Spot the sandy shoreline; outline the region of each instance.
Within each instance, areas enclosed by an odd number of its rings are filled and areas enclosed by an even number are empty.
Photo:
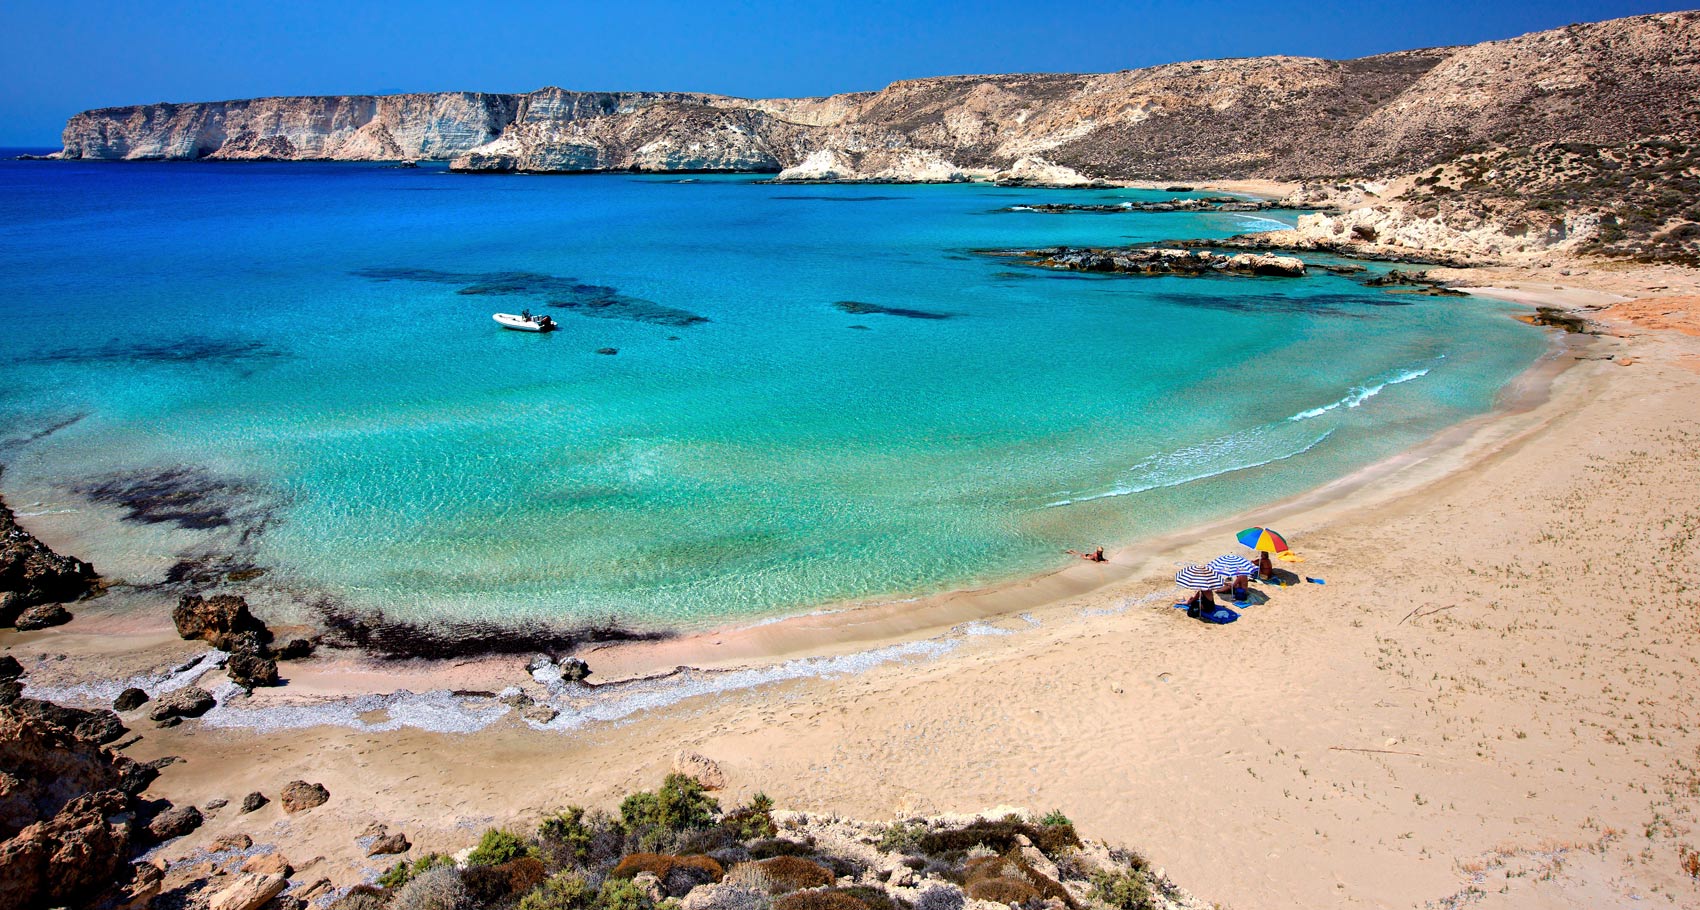
[[[626,714],[561,733],[536,729],[503,712],[473,734],[324,725],[273,733],[190,724],[160,731],[141,721],[133,757],[185,756],[154,785],[160,796],[203,803],[303,777],[331,788],[331,804],[302,816],[224,814],[165,850],[174,859],[234,830],[277,844],[308,876],[348,882],[376,871],[352,840],[372,820],[406,831],[420,849],[462,849],[482,827],[572,803],[599,804],[656,779],[681,745],[717,758],[733,777],[732,797],[764,789],[786,807],[848,811],[867,817],[1012,804],[1063,809],[1093,834],[1139,847],[1194,893],[1238,907],[1407,906],[1476,900],[1487,906],[1597,906],[1636,897],[1680,907],[1700,898],[1676,862],[1697,810],[1700,696],[1688,680],[1700,604],[1683,583],[1700,509],[1693,483],[1700,433],[1700,337],[1639,329],[1631,316],[1623,330],[1545,367],[1519,401],[1377,468],[1260,511],[1309,557],[1302,570],[1328,583],[1274,589],[1238,623],[1218,628],[1185,621],[1167,608],[1169,563],[1238,524],[1239,516],[1117,554],[1109,567],[1085,564],[992,590],[789,620],[652,644],[603,647],[588,656],[600,678],[643,677],[681,663],[710,668],[841,657],[909,643],[942,643],[879,662],[701,690],[679,701],[633,699]],[[121,629],[102,620],[0,639],[45,684],[139,672],[205,649],[175,641],[167,624],[132,619]],[[499,658],[426,669],[323,660],[286,668],[290,686],[256,692],[243,706],[285,705],[354,692],[528,686],[522,659]],[[1605,310],[1640,287],[1616,274],[1550,295],[1529,278],[1485,277],[1506,292]]]

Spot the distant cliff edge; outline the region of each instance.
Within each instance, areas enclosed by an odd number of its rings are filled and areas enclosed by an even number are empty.
[[[62,159],[447,160],[456,172],[710,171],[772,173],[785,180],[932,182],[983,180],[1059,185],[1105,181],[1258,178],[1297,182],[1361,183],[1352,193],[1375,201],[1400,198],[1428,218],[1454,210],[1498,216],[1487,251],[1578,242],[1579,230],[1604,247],[1675,232],[1675,250],[1695,252],[1683,226],[1700,220],[1695,143],[1700,122],[1700,12],[1681,12],[1574,26],[1466,47],[1407,51],[1348,61],[1271,57],[1180,63],[1100,75],[1049,74],[939,77],[894,83],[881,91],[805,99],[751,100],[699,93],[538,91],[525,94],[446,93],[278,98],[106,108],[75,114],[64,129]],[[1357,241],[1370,230],[1414,237],[1385,218],[1353,221]],[[1542,192],[1526,209],[1514,204],[1534,186]]]

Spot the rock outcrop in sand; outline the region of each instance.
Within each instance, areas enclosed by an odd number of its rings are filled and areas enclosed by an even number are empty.
[[[32,607],[78,599],[91,591],[97,577],[92,565],[81,560],[60,555],[17,524],[13,511],[0,499],[0,626],[12,626]],[[30,628],[41,628],[69,620],[61,607],[57,612],[37,610],[25,625]]]
[[[104,897],[144,894],[157,884],[154,867],[128,864],[136,848],[192,829],[200,817],[193,807],[174,809],[168,804],[147,804],[136,798],[157,775],[157,769],[101,747],[116,736],[103,724],[88,722],[100,712],[88,712],[27,698],[13,697],[0,705],[0,906],[23,909],[86,905]]]

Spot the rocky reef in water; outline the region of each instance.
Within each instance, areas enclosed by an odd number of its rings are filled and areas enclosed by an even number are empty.
[[[1296,278],[1307,275],[1306,263],[1297,258],[1266,253],[1241,253],[1230,255],[1208,251],[1154,247],[1114,248],[1084,248],[1057,247],[1033,250],[987,251],[989,255],[1009,256],[1028,261],[1031,265],[1058,270],[1152,276],[1179,276],[1194,277],[1220,275]]]

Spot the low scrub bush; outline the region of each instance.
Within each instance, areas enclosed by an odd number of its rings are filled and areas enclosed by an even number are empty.
[[[1005,903],[1024,903],[1035,898],[1058,899],[1070,908],[1076,906],[1072,896],[1058,882],[1036,870],[1015,851],[1005,855],[979,858],[969,861],[963,871],[969,897]],[[995,895],[1017,895],[1008,898]]]
[[[921,851],[928,854],[964,853],[975,846],[985,846],[1000,854],[1005,853],[1018,846],[1017,837],[1025,837],[1043,853],[1050,856],[1082,845],[1072,825],[1034,825],[1011,819],[989,821],[981,819],[959,828],[929,831],[919,838],[918,845]]]
[[[552,876],[522,898],[518,905],[518,910],[592,910],[596,893],[581,875],[575,872],[563,872]]]
[[[1118,910],[1153,910],[1155,905],[1148,882],[1141,872],[1129,870],[1112,873],[1098,873],[1092,877],[1091,898]]]
[[[331,910],[386,910],[393,897],[393,893],[370,885],[361,884],[354,886],[331,906]]]
[[[756,859],[766,859],[778,856],[808,856],[815,852],[813,845],[782,838],[769,838],[757,841],[749,846],[750,854]]]
[[[430,869],[445,866],[454,866],[452,857],[439,853],[430,853],[410,861],[402,860],[380,875],[377,881],[380,886],[391,889],[399,888],[413,878]]]
[[[689,870],[698,873],[708,882],[719,882],[725,875],[724,869],[717,861],[705,855],[695,855],[679,856],[649,853],[634,853],[621,859],[609,874],[610,878],[628,880],[643,872],[651,872],[664,882],[678,870]]]
[[[621,821],[629,832],[642,832],[652,828],[676,832],[713,826],[720,805],[695,780],[683,774],[668,774],[659,790],[634,792],[622,802],[620,809]]]
[[[461,873],[462,881],[476,900],[483,905],[495,904],[531,891],[543,883],[547,877],[544,865],[538,858],[531,856],[522,856],[508,861],[492,865],[471,865]]]
[[[771,817],[774,802],[764,793],[757,793],[752,798],[749,804],[739,807],[728,813],[721,821],[721,827],[727,830],[730,835],[740,841],[776,837],[777,829]]]
[[[880,830],[876,845],[882,852],[893,852],[909,854],[916,854],[922,852],[921,844],[929,829],[924,824],[905,822],[896,822]]]
[[[410,880],[397,891],[389,906],[389,910],[472,910],[475,906],[473,897],[455,870],[448,867],[439,867],[426,871]]]
[[[772,910],[869,910],[868,906],[853,896],[842,891],[832,890],[830,891],[801,891],[785,895],[774,900]]]
[[[832,871],[813,861],[794,856],[779,856],[761,861],[757,864],[772,882],[772,893],[781,894],[802,889],[818,887],[832,883],[836,877]]]
[[[503,829],[490,829],[483,834],[479,843],[467,857],[468,866],[498,865],[533,853],[531,846],[519,835]]]
[[[912,910],[912,905],[896,897],[882,888],[862,885],[836,889],[855,898],[871,910]]]

